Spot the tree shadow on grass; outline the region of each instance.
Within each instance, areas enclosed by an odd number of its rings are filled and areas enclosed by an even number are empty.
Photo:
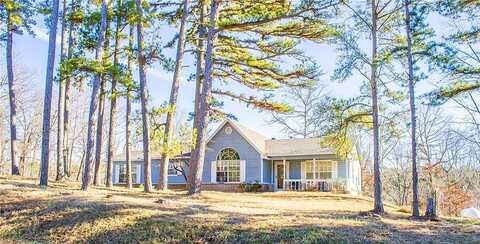
[[[109,222],[123,221],[123,219],[133,215],[137,212],[152,210],[162,212],[162,218],[175,221],[178,215],[187,215],[191,212],[189,208],[184,208],[170,207],[160,204],[153,206],[148,206],[140,204],[128,204],[121,202],[112,202],[90,201],[86,198],[74,196],[68,196],[61,199],[57,198],[51,199],[31,199],[13,200],[9,203],[4,201],[0,202],[0,226],[5,226],[13,227],[7,230],[0,228],[0,239],[11,239],[35,241],[60,241],[72,238],[72,240],[88,237],[89,232],[84,236],[69,237],[69,230],[75,228],[84,228],[91,229],[95,231],[103,228],[108,229]],[[102,227],[97,225],[101,223]]]
[[[359,243],[380,242],[407,243],[411,242],[430,243],[442,242],[447,243],[479,243],[480,229],[470,232],[462,231],[457,224],[449,226],[450,222],[434,223],[419,226],[426,231],[418,231],[415,221],[411,221],[412,226],[407,228],[399,226],[396,221],[406,221],[408,217],[395,214],[387,214],[383,217],[366,216],[352,211],[307,211],[283,213],[281,218],[295,219],[297,214],[303,219],[318,220],[318,224],[307,224],[300,222],[265,225],[257,225],[254,219],[263,220],[273,218],[271,214],[257,213],[244,214],[233,211],[220,211],[215,209],[215,205],[205,204],[201,202],[185,204],[173,200],[168,204],[138,202],[132,201],[116,201],[115,197],[107,200],[88,196],[66,195],[61,194],[44,196],[28,195],[11,190],[2,190],[0,202],[0,239],[8,239],[47,242],[129,243],[136,242],[199,242],[222,243],[245,243],[249,242],[276,243],[283,241],[293,243]],[[131,196],[149,199],[158,198],[162,194],[152,194],[152,196]],[[106,192],[115,196],[125,196],[125,192]]]
[[[33,181],[31,182],[25,182],[25,180],[7,179],[3,181],[0,181],[0,185],[13,186],[14,186],[17,191],[36,191],[40,189],[56,189],[66,191],[79,190],[81,186],[77,185],[73,184],[69,184],[66,182],[50,182],[48,186],[46,187],[41,186],[37,183]]]
[[[419,233],[409,230],[401,230],[392,225],[376,220],[360,226],[335,226],[311,224],[291,225],[279,227],[256,228],[244,228],[238,225],[225,222],[216,223],[204,222],[197,222],[186,219],[175,221],[164,221],[154,218],[142,218],[131,224],[118,229],[112,230],[91,236],[88,241],[93,242],[129,243],[136,242],[149,242],[202,243],[206,242],[213,243],[278,243],[282,242],[293,243],[406,243],[478,243],[479,237],[473,234],[457,233],[446,230],[427,233]]]
[[[209,209],[207,205],[199,204],[184,206],[171,201],[171,205],[167,204],[151,204],[117,201],[110,199],[108,201],[92,200],[88,196],[62,195],[55,195],[46,197],[30,196],[23,196],[6,190],[2,190],[4,197],[0,201],[0,239],[8,239],[28,241],[55,242],[95,240],[95,237],[89,238],[90,235],[99,236],[104,236],[106,243],[110,239],[118,239],[111,227],[117,225],[122,226],[147,220],[152,222],[166,224],[173,226],[178,225],[184,220],[193,219],[199,214],[206,213],[212,214],[213,211]],[[247,216],[233,216],[226,219],[227,222],[238,224],[247,220]],[[141,220],[136,220],[135,215],[146,211],[152,211],[153,215],[145,217],[140,216]],[[218,211],[218,214],[224,215],[227,213]],[[143,230],[135,229],[139,232],[137,235],[141,234]],[[84,235],[75,235],[82,232]],[[168,223],[179,223],[172,225]]]
[[[8,185],[13,186],[17,188],[21,188],[22,190],[26,188],[28,189],[29,188],[32,190],[37,190],[41,188],[38,184],[24,182],[8,180],[9,181],[0,181],[0,185]]]
[[[131,197],[139,199],[150,199],[167,198],[177,200],[185,197],[186,193],[182,191],[176,190],[163,193],[161,192],[146,193],[142,191],[130,190],[126,188],[125,189],[114,187],[116,188],[109,188],[102,186],[92,186],[91,189],[97,192],[95,194],[99,195],[104,194],[104,195],[126,197]],[[35,192],[39,190],[44,188],[35,183],[31,183],[22,181],[12,180],[6,181],[0,181],[0,185],[13,186],[14,188],[10,189],[10,191],[21,192]],[[60,190],[58,193],[66,195],[70,194],[73,192],[80,192],[80,185],[72,185],[72,184],[52,182],[46,189]],[[0,194],[4,190],[0,189]]]

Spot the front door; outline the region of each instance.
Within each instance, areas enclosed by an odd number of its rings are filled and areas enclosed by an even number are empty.
[[[283,189],[284,183],[284,165],[282,164],[277,164],[276,166],[276,170],[277,174],[276,175],[277,189]]]

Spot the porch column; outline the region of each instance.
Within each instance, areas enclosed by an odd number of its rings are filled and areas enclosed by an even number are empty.
[[[286,181],[286,161],[287,160],[283,159],[283,188],[285,191],[286,184],[285,179]]]
[[[274,184],[275,182],[274,178],[275,176],[274,177],[275,164],[273,160],[271,160],[271,183]]]
[[[316,161],[314,157],[313,159],[313,179],[317,179],[316,172]]]

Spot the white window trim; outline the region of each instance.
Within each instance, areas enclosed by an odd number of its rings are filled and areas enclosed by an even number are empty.
[[[289,175],[290,171],[289,173],[290,165],[290,161],[285,160],[284,162],[285,164],[285,178],[286,180],[290,179],[290,173]]]
[[[261,154],[260,156],[260,183],[263,184],[264,182],[264,164]]]
[[[211,183],[216,183],[216,165],[217,161],[212,161],[211,164],[211,168],[210,172],[211,176],[211,180],[210,178]]]
[[[271,164],[271,183],[273,184],[276,182],[274,182],[275,166],[274,160],[270,160]]]
[[[245,182],[246,182],[246,161],[244,160],[240,160],[240,173],[239,171],[240,177],[240,182],[238,183]]]
[[[318,162],[322,163],[326,162],[330,162],[331,164],[332,172],[331,170],[332,175],[331,179],[321,179],[324,180],[333,180],[338,178],[337,173],[337,162],[334,160],[318,160],[314,158],[314,159],[310,160],[312,161],[313,167],[313,172],[316,172],[316,168]],[[300,177],[304,180],[307,179],[306,176],[306,161],[308,161],[311,159],[306,159],[308,160],[302,160],[301,163],[301,173],[302,177]],[[308,180],[317,180],[316,174],[314,173],[313,176],[314,178]]]
[[[143,166],[142,164],[132,163],[132,168],[135,168],[136,177],[133,179],[132,178],[132,183],[135,184],[140,184],[141,182],[141,172],[143,168]],[[120,168],[122,167],[126,167],[126,163],[120,163],[114,165],[114,171],[115,177],[114,184],[120,184]],[[126,171],[126,168],[125,169]]]
[[[239,160],[241,160],[239,151],[232,147],[223,147],[225,148],[221,148],[218,152],[215,158],[215,160],[219,161],[217,160],[219,160],[218,158],[219,156],[222,152],[223,151],[227,149],[231,149],[236,152],[239,156]]]
[[[334,160],[331,161],[332,165],[332,179],[337,179],[338,177],[338,171],[337,166],[338,168],[338,162]]]
[[[306,168],[305,161],[303,160],[301,160],[301,179],[304,180],[306,179]]]
[[[114,183],[117,184],[119,184],[120,170],[120,164],[115,164],[115,179]]]
[[[217,162],[222,160],[218,160],[216,161],[212,161],[211,168],[211,181],[212,183],[227,184],[238,184],[244,182],[246,182],[246,161],[244,160],[238,160],[240,164],[239,167],[239,172],[240,176],[239,177],[239,181],[219,182],[218,183],[216,179],[217,175],[217,169],[216,171],[217,166]],[[230,161],[228,160],[223,160],[225,161]]]
[[[134,183],[139,184],[141,183],[141,171],[143,167],[143,165],[141,164],[136,164],[136,182]],[[133,163],[132,166],[134,165]]]

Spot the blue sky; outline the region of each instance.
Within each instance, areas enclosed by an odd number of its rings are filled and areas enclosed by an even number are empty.
[[[16,35],[14,41],[14,49],[15,55],[19,57],[23,66],[25,66],[35,74],[34,85],[41,87],[38,92],[43,92],[44,86],[48,41],[48,36],[46,30],[41,28],[36,28],[36,32],[37,36],[35,38],[27,35],[21,36]],[[336,51],[334,46],[325,44],[304,43],[302,46],[306,53],[315,59],[325,74],[319,79],[322,83],[327,85],[327,94],[335,96],[346,97],[357,94],[361,77],[355,76],[347,81],[342,83],[334,81],[330,81],[330,76],[335,66],[336,58]],[[268,137],[274,137],[281,138],[286,136],[281,134],[278,126],[270,125],[265,122],[269,117],[268,112],[261,112],[257,110],[239,103],[227,99],[225,102],[225,110],[234,114],[238,119],[241,124],[256,130]],[[173,74],[165,71],[156,66],[152,66],[148,71],[148,86],[152,99],[152,105],[160,105],[168,99]],[[192,57],[187,55],[179,99],[179,114],[187,114],[192,110],[193,104],[195,85],[193,81],[187,81],[189,73],[193,67],[193,61]],[[176,30],[172,28],[159,29],[162,37],[166,40],[175,34]],[[432,21],[436,29],[442,30],[448,23],[440,18],[433,18]],[[418,87],[420,91],[426,91],[431,88],[432,81],[427,81]],[[175,49],[169,49],[164,51],[169,57],[174,57]],[[230,88],[242,90],[244,88],[234,85]],[[57,47],[57,55],[59,50],[59,44]],[[56,84],[54,89],[56,92]]]
[[[26,67],[35,74],[32,83],[39,87],[38,92],[44,92],[45,73],[48,44],[48,36],[45,29],[36,28],[36,37],[25,35],[15,35],[14,40],[14,52],[17,60],[20,60],[21,65]],[[268,112],[261,112],[257,110],[239,103],[226,99],[224,109],[234,114],[242,124],[258,131],[269,137],[283,137],[279,131],[279,127],[267,124],[265,121],[269,117]],[[154,66],[149,69],[147,74],[149,91],[152,98],[152,104],[159,105],[166,101],[169,95],[173,73],[166,72],[157,66]],[[190,70],[193,66],[193,61],[191,56],[187,56],[179,98],[179,113],[185,115],[192,111],[195,86],[195,82],[187,80]],[[324,71],[328,74],[334,67],[334,50],[326,45],[320,45],[313,56],[317,56]],[[174,49],[163,50],[169,57],[174,57]],[[336,84],[339,93],[344,93],[349,90],[340,88],[344,84]],[[171,35],[174,33],[172,29],[165,34]],[[325,75],[323,80],[328,80],[328,75]],[[55,93],[57,89],[55,83],[54,88]],[[243,89],[238,86],[233,89]],[[57,55],[59,50],[59,46],[57,46]]]

